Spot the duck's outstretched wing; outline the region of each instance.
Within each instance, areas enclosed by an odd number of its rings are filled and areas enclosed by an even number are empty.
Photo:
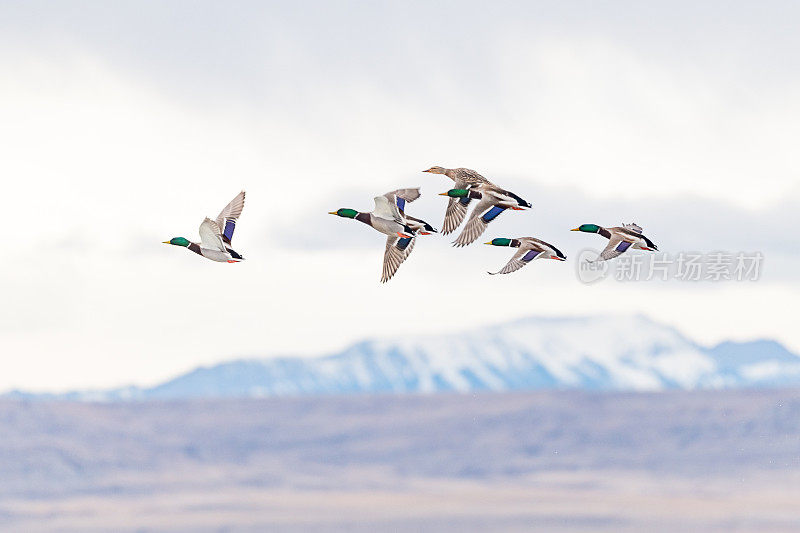
[[[511,259],[500,271],[494,273],[488,272],[492,275],[510,273],[520,269],[525,266],[539,255],[541,251],[522,246],[514,255]]]
[[[393,220],[399,223],[403,223],[403,215],[397,205],[391,192],[386,194],[374,197],[375,208],[372,212],[373,215],[388,220]]]
[[[223,237],[221,233],[220,228],[216,222],[207,217],[206,217],[201,224],[199,228],[199,232],[201,240],[201,247],[212,250],[217,250],[222,252],[226,251],[225,243],[223,241]]]
[[[485,230],[489,223],[506,209],[495,205],[495,200],[491,195],[485,194],[475,207],[466,225],[459,236],[454,242],[454,246],[461,247],[468,245],[475,241]]]
[[[401,238],[398,236],[389,236],[387,239],[385,252],[384,256],[381,283],[385,283],[394,276],[399,267],[407,258],[413,249],[416,238]]]
[[[455,231],[462,223],[466,215],[471,198],[466,197],[464,198],[449,198],[442,229],[442,235],[446,235]],[[468,184],[464,181],[460,180],[455,180],[454,188],[458,189],[462,189],[466,188]]]
[[[602,261],[612,259],[617,257],[626,251],[631,246],[630,242],[623,240],[621,236],[614,234],[612,234],[607,245],[601,253],[596,261]]]
[[[400,212],[404,213],[405,204],[413,202],[421,196],[420,189],[419,187],[415,188],[410,188],[400,189],[383,194],[390,202],[395,204]]]
[[[230,245],[237,220],[241,214],[243,209],[245,197],[245,191],[242,191],[233,198],[219,214],[216,220],[216,224],[221,230],[221,236],[224,242]]]
[[[445,235],[452,233],[458,228],[463,221],[466,215],[468,206],[470,199],[466,198],[462,199],[458,198],[450,198],[447,206],[443,225],[442,234]]]

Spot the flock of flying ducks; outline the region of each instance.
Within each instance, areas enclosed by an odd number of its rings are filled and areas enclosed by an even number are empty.
[[[422,172],[445,175],[454,182],[455,187],[440,195],[449,197],[441,234],[445,235],[455,232],[465,219],[470,205],[475,200],[474,207],[463,229],[453,244],[457,247],[466,246],[476,241],[484,232],[489,224],[506,210],[525,210],[533,206],[519,196],[492,183],[474,170],[463,168],[448,169],[436,165]],[[390,280],[413,250],[417,236],[437,233],[429,223],[405,213],[406,205],[422,196],[418,187],[395,190],[374,198],[375,208],[370,212],[360,212],[354,209],[342,208],[329,214],[357,220],[368,225],[387,236],[381,282]],[[201,243],[195,243],[183,237],[172,238],[164,243],[185,247],[197,254],[214,261],[233,263],[243,261],[243,257],[233,249],[231,243],[236,223],[243,209],[245,194],[243,190],[221,211],[215,220],[205,218],[199,228]],[[572,230],[599,234],[610,240],[596,261],[602,261],[614,258],[631,248],[649,251],[657,250],[656,245],[642,233],[642,228],[635,224],[607,228],[593,224],[584,224]],[[499,271],[491,274],[507,274],[518,270],[535,259],[550,259],[565,261],[567,257],[553,245],[533,237],[496,238],[484,244],[518,248],[508,263]]]

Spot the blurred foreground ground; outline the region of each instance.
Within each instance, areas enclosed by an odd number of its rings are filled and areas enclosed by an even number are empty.
[[[379,396],[97,404],[0,401],[0,524],[2,531],[539,531],[800,531],[800,391],[725,391],[636,394],[569,392],[418,396]]]

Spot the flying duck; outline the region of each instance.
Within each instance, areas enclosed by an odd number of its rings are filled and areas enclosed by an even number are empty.
[[[619,227],[604,228],[595,224],[584,224],[571,230],[592,233],[597,233],[608,239],[609,243],[600,254],[596,261],[605,261],[619,256],[630,248],[651,251],[658,251],[657,247],[652,241],[642,234],[642,228],[634,223],[629,224],[624,224]]]
[[[375,208],[372,212],[359,212],[353,209],[344,208],[330,213],[341,217],[355,219],[372,227],[387,236],[381,280],[383,284],[393,277],[399,267],[407,258],[413,249],[417,234],[426,235],[437,231],[431,225],[424,221],[405,214],[405,204],[413,201],[420,197],[419,188],[408,188],[395,190],[374,198]]]
[[[566,257],[562,252],[552,245],[544,241],[531,237],[520,237],[511,239],[507,238],[496,238],[484,244],[498,246],[506,246],[518,248],[518,251],[513,255],[511,259],[500,271],[493,273],[489,272],[489,274],[507,274],[520,269],[535,259],[553,259],[561,261],[565,261]]]
[[[195,243],[183,237],[176,237],[163,243],[186,247],[193,252],[213,261],[220,262],[235,263],[244,260],[242,256],[232,249],[231,241],[237,221],[242,212],[245,198],[245,191],[242,191],[228,203],[215,220],[206,217],[199,227],[200,243]]]
[[[475,206],[463,230],[454,242],[454,246],[459,247],[467,246],[476,240],[485,230],[489,223],[507,209],[520,210],[532,207],[530,203],[512,192],[502,189],[489,182],[473,185],[468,189],[452,189],[440,195],[458,199],[465,198],[480,200]]]

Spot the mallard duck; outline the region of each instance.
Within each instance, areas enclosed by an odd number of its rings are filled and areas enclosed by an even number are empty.
[[[597,233],[609,239],[609,243],[600,254],[596,261],[602,261],[611,259],[616,257],[628,250],[631,246],[635,249],[639,249],[649,251],[657,251],[658,249],[654,243],[642,234],[642,228],[634,223],[629,224],[624,224],[620,227],[605,228],[594,224],[584,224],[571,230],[592,233]]]
[[[201,243],[195,243],[183,237],[177,237],[163,243],[186,247],[195,253],[213,261],[219,262],[236,263],[245,259],[231,248],[231,242],[237,220],[243,210],[245,191],[241,191],[219,214],[215,221],[206,216],[199,228]]]
[[[430,224],[405,214],[405,202],[412,202],[420,197],[419,187],[395,190],[374,198],[376,208],[371,212],[361,212],[351,209],[345,208],[328,213],[342,217],[354,219],[369,225],[378,231],[387,235],[381,282],[385,283],[394,276],[399,267],[412,252],[417,234],[426,235],[436,231]]]
[[[519,248],[508,263],[499,271],[494,273],[489,272],[489,274],[505,274],[513,272],[523,267],[535,259],[553,259],[561,261],[565,261],[566,257],[562,252],[552,245],[544,241],[531,237],[521,237],[513,239],[503,238],[496,238],[484,244],[498,246],[506,246]]]
[[[512,192],[501,189],[495,185],[488,182],[474,185],[467,189],[452,189],[440,195],[452,198],[467,198],[480,200],[475,206],[467,223],[459,236],[454,242],[454,246],[461,247],[471,244],[484,232],[489,223],[507,209],[521,210],[532,207],[530,203]]]
[[[466,187],[490,182],[474,170],[463,168],[448,169],[438,166],[434,166],[422,172],[438,174],[442,174],[453,180],[455,189],[466,189]],[[468,197],[451,198],[446,209],[445,218],[443,223],[442,234],[446,235],[454,232],[463,221],[467,212],[467,208],[472,198]]]

